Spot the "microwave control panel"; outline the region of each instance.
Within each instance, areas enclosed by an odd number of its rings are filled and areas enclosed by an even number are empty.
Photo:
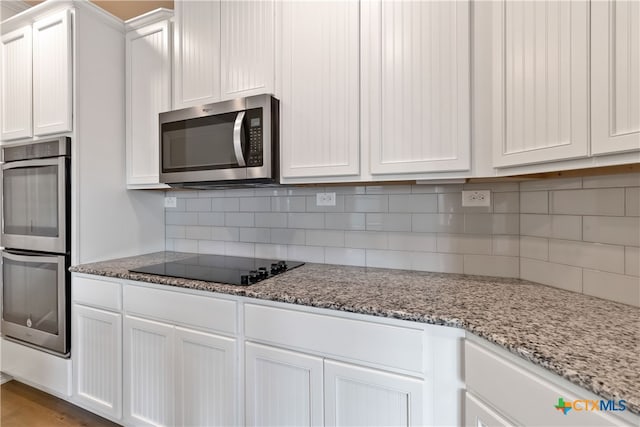
[[[249,139],[248,137],[249,145],[248,154],[246,163],[248,167],[263,166],[263,143],[262,108],[257,108],[246,111],[246,116]]]

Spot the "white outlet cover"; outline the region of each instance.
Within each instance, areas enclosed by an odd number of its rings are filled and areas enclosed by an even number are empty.
[[[335,191],[330,193],[316,193],[316,206],[335,206],[336,204],[336,195]]]
[[[164,200],[164,207],[167,208],[176,208],[177,206],[177,198],[175,197],[165,197]]]
[[[462,207],[487,207],[491,206],[490,190],[472,190],[470,191],[462,191]]]

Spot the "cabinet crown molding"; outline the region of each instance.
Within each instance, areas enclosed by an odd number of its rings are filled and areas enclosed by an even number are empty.
[[[127,32],[139,29],[147,25],[173,18],[174,13],[173,10],[165,8],[158,8],[138,16],[125,21],[125,29]]]

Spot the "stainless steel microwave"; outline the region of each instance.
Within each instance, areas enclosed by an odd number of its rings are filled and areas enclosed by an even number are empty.
[[[206,188],[220,186],[267,185],[279,183],[278,151],[279,133],[279,101],[270,95],[259,95],[250,97],[162,113],[159,117],[160,135],[160,182],[176,187],[197,188]]]

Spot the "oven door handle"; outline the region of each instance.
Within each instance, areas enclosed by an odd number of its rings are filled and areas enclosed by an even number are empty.
[[[2,164],[2,170],[30,167],[47,166],[59,166],[63,167],[65,159],[64,157],[52,157],[54,158],[34,159],[15,161],[9,162]]]
[[[2,257],[14,261],[18,262],[35,263],[43,262],[52,263],[60,263],[60,258],[64,258],[63,254],[62,256],[49,255],[43,255],[35,254],[28,252],[4,249],[2,252]]]
[[[234,125],[233,134],[233,143],[234,151],[237,163],[241,167],[245,167],[246,165],[242,149],[241,138],[242,125],[244,120],[245,115],[245,111],[242,111],[237,114]]]

